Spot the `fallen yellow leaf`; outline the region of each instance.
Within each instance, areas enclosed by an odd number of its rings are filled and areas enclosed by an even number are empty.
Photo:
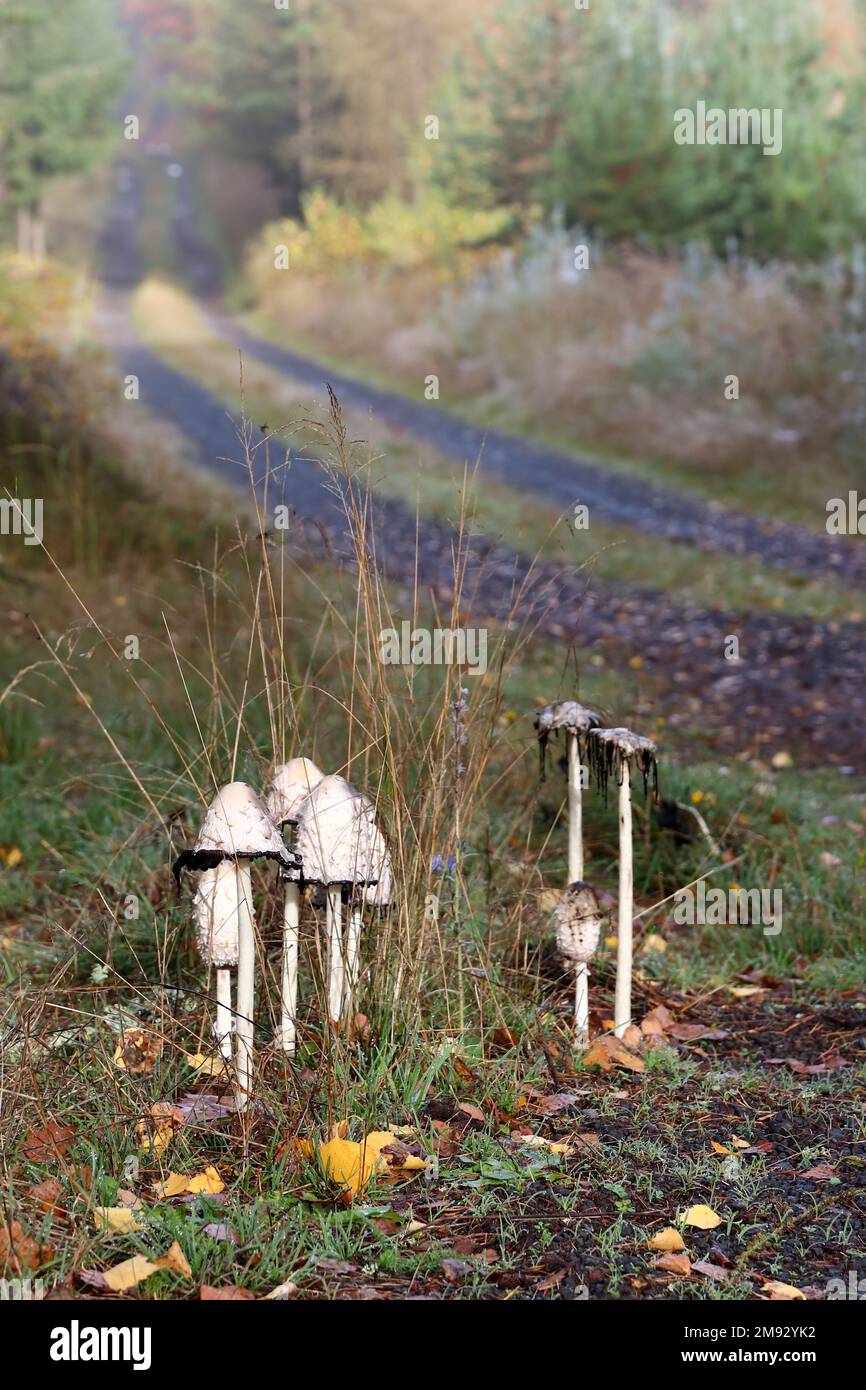
[[[426,1160],[419,1156],[411,1154],[401,1155],[399,1162],[394,1162],[389,1159],[388,1170],[399,1176],[403,1172],[421,1171],[427,1168]],[[557,1152],[564,1150],[565,1146],[554,1146],[553,1151]]]
[[[186,1188],[187,1192],[192,1193],[218,1194],[225,1189],[225,1185],[215,1167],[208,1165],[203,1171],[189,1180]]]
[[[168,1148],[177,1132],[185,1122],[183,1111],[167,1102],[155,1102],[151,1107],[150,1117],[138,1121],[135,1130],[140,1147],[146,1151],[160,1154]]]
[[[186,1055],[187,1063],[192,1069],[204,1075],[216,1077],[224,1075],[226,1070],[225,1061],[221,1058],[200,1053]]]
[[[353,1195],[359,1195],[373,1174],[387,1168],[387,1160],[380,1151],[397,1140],[391,1132],[371,1132],[361,1144],[336,1136],[319,1148],[320,1160],[326,1176],[332,1181],[352,1191]]]
[[[684,1224],[704,1230],[713,1230],[721,1224],[722,1218],[710,1208],[703,1204],[696,1204],[689,1208],[683,1219]]]
[[[135,1211],[128,1206],[102,1207],[94,1207],[93,1215],[97,1231],[106,1231],[114,1233],[127,1233],[138,1232],[144,1229],[136,1219]]]
[[[201,1173],[191,1176],[171,1172],[163,1183],[155,1185],[158,1195],[167,1198],[184,1194],[198,1194],[203,1193],[211,1195],[223,1192],[225,1185],[216,1168],[210,1164]]]
[[[142,1028],[126,1029],[119,1037],[113,1059],[116,1066],[133,1074],[144,1074],[152,1071],[162,1051],[162,1041]]]
[[[520,1142],[526,1147],[548,1151],[552,1153],[567,1156],[573,1155],[574,1148],[566,1144],[549,1140],[539,1135],[520,1136]]]
[[[648,1242],[649,1246],[656,1250],[668,1253],[678,1252],[685,1250],[685,1244],[679,1232],[673,1227],[667,1227],[655,1234]]]
[[[762,1287],[762,1292],[769,1295],[770,1301],[782,1301],[805,1300],[806,1295],[800,1290],[795,1287],[776,1280],[772,1280],[764,1283]]]
[[[714,1152],[721,1155],[728,1156],[733,1156],[734,1150],[723,1145],[714,1140],[711,1141]]]
[[[186,1192],[188,1180],[188,1176],[170,1172],[168,1178],[162,1183],[156,1185],[156,1190],[159,1196],[166,1198],[176,1196]]]
[[[10,846],[0,846],[0,856],[6,868],[13,868],[18,866],[23,860],[23,854],[18,846],[12,845]]]
[[[159,1270],[159,1266],[141,1256],[135,1256],[105,1271],[103,1276],[108,1287],[115,1292],[124,1292],[132,1288]]]
[[[164,1256],[160,1258],[155,1262],[158,1268],[168,1269],[184,1278],[192,1278],[192,1272],[191,1267],[179,1243],[175,1241]]]

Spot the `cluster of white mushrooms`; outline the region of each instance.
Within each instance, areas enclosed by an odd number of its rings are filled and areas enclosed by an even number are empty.
[[[339,1026],[352,1017],[358,979],[364,908],[384,909],[390,904],[393,888],[391,858],[371,801],[340,775],[326,775],[310,760],[300,756],[277,768],[263,799],[244,781],[223,785],[208,809],[193,848],[182,853],[173,865],[178,884],[184,867],[199,873],[192,908],[202,959],[216,974],[215,1040],[225,1060],[232,1059],[234,1033],[238,1105],[247,1105],[252,1091],[256,957],[255,917],[251,873],[251,860],[265,858],[277,863],[284,888],[281,1015],[275,1041],[288,1055],[296,1054],[300,913],[305,887],[324,892],[326,939],[325,991],[329,1021]],[[619,786],[619,888],[614,1032],[621,1037],[631,1019],[633,884],[631,787],[633,767],[641,772],[644,784],[657,774],[654,742],[623,728],[602,728],[599,714],[574,701],[561,701],[537,711],[535,718],[543,776],[547,743],[551,735],[566,734],[568,779],[568,883],[555,911],[558,950],[575,977],[575,1028],[578,1042],[587,1042],[589,1017],[588,965],[598,946],[603,921],[596,892],[584,879],[582,795],[584,765],[604,795],[612,775]],[[237,974],[236,1001],[232,1008],[231,970]]]
[[[614,1021],[616,1037],[621,1037],[630,1023],[632,1012],[633,852],[632,831],[632,767],[642,774],[645,793],[650,776],[657,791],[656,747],[653,741],[624,728],[603,728],[598,713],[574,701],[563,701],[544,707],[535,714],[543,777],[547,743],[551,735],[564,730],[567,746],[568,792],[568,884],[557,906],[555,914],[558,952],[575,976],[575,1030],[579,1043],[588,1040],[589,1010],[588,985],[589,961],[597,950],[603,920],[596,893],[583,878],[584,866],[582,819],[582,764],[586,765],[594,781],[606,798],[609,781],[614,776],[619,788],[619,872],[617,956]]]
[[[247,1104],[252,1088],[256,951],[254,910],[250,864],[254,858],[269,858],[277,863],[285,886],[283,938],[281,1018],[276,1041],[291,1056],[296,1051],[300,907],[304,886],[320,887],[326,895],[328,1015],[336,1025],[350,1018],[357,981],[363,907],[387,908],[393,883],[390,856],[369,799],[338,774],[327,776],[308,759],[300,757],[277,768],[264,800],[245,782],[233,782],[221,788],[208,809],[193,849],[182,852],[173,867],[178,883],[184,867],[200,873],[192,905],[198,942],[205,963],[216,971],[216,1040],[224,1058],[232,1057],[232,1030],[235,1036],[235,1069],[240,1106]],[[231,1005],[231,969],[237,972],[236,1005]],[[283,839],[286,828],[294,841],[290,849]],[[349,914],[345,935],[343,929],[343,905]]]

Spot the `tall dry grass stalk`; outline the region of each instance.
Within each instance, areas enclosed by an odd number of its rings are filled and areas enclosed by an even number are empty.
[[[326,1067],[334,1115],[343,1114],[348,1068],[363,1038],[450,1051],[464,1031],[484,1039],[537,984],[538,948],[544,925],[537,906],[541,883],[538,851],[530,850],[536,779],[530,729],[522,746],[503,737],[504,691],[510,668],[524,659],[535,621],[524,599],[533,571],[506,597],[507,610],[489,636],[487,672],[473,677],[457,666],[403,667],[384,663],[379,635],[404,621],[452,629],[487,620],[472,615],[484,564],[472,555],[472,471],[466,470],[447,568],[433,586],[422,570],[419,521],[406,514],[400,546],[409,554],[399,581],[388,577],[381,553],[384,532],[369,458],[348,436],[338,402],[332,394],[325,417],[298,425],[316,436],[333,516],[326,526],[306,528],[316,548],[271,525],[274,499],[291,495],[291,471],[268,431],[258,440],[247,420],[239,433],[250,498],[226,540],[215,539],[212,560],[194,566],[181,603],[166,604],[152,624],[148,662],[130,662],[91,600],[46,552],[49,569],[105,655],[117,708],[107,711],[91,698],[73,649],[46,640],[51,666],[107,742],[119,774],[100,776],[105,796],[134,806],[132,828],[91,847],[98,894],[86,893],[77,905],[57,898],[54,937],[70,946],[41,993],[76,1029],[102,1024],[100,1012],[66,985],[82,954],[109,971],[106,982],[174,1053],[214,1049],[209,1026],[217,1006],[215,974],[204,981],[192,947],[191,894],[185,889],[179,904],[168,888],[168,864],[194,836],[204,808],[222,783],[238,777],[264,788],[275,765],[300,753],[358,785],[374,801],[393,856],[395,895],[388,912],[367,910],[356,1008],[367,1017],[339,1035],[326,1022],[323,908],[302,904],[300,1054]],[[256,996],[257,1095],[273,1105],[297,1094],[297,1072],[270,1040],[279,1023],[281,891],[273,871],[253,868],[261,984]],[[152,941],[125,920],[105,885],[113,880],[154,902]],[[149,724],[170,767],[146,758],[129,746],[118,708]],[[108,938],[134,962],[124,974],[87,937],[95,911],[109,923]],[[194,1012],[178,1014],[176,1000],[186,998]]]

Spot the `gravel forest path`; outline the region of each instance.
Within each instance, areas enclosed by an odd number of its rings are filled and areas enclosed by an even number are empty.
[[[863,687],[866,635],[858,622],[818,622],[770,612],[706,611],[649,587],[625,589],[559,564],[537,563],[497,542],[473,540],[464,591],[465,622],[523,620],[542,634],[602,652],[608,669],[628,670],[674,729],[700,733],[702,742],[723,756],[746,751],[765,756],[784,748],[802,765],[836,765],[866,772]],[[347,409],[369,411],[382,422],[458,461],[480,459],[480,477],[488,474],[544,502],[565,508],[580,500],[602,522],[628,525],[667,544],[739,556],[859,586],[866,577],[866,548],[861,544],[738,513],[515,437],[479,429],[439,409],[366,385],[250,333],[227,314],[219,302],[219,274],[199,230],[191,178],[184,170],[175,185],[170,237],[176,265],[217,335],[324,397],[327,382]],[[141,158],[120,163],[106,213],[100,253],[105,293],[97,329],[122,371],[140,377],[142,402],[185,435],[195,461],[247,489],[238,429],[223,403],[188,375],[174,369],[142,343],[130,316],[130,296],[143,271],[137,230],[149,172]],[[388,578],[411,585],[416,575],[422,585],[442,598],[451,594],[454,532],[426,518],[417,535],[415,514],[395,500],[379,499],[373,522]],[[284,476],[285,497],[298,516],[297,536],[342,563],[350,563],[344,521],[315,461],[294,456]],[[723,648],[728,634],[739,639],[740,661],[726,661]]]

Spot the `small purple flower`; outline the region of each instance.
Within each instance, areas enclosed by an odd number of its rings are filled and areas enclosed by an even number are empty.
[[[453,873],[456,868],[456,857],[450,854],[445,861],[442,856],[437,854],[433,856],[431,867],[433,872],[446,873]]]

